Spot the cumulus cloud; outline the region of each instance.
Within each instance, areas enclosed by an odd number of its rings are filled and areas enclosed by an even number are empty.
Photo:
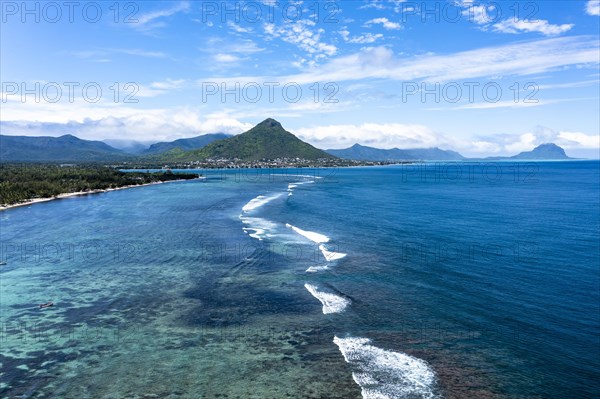
[[[424,148],[447,144],[448,142],[441,134],[437,134],[424,125],[401,124],[393,123],[386,124],[366,123],[359,125],[336,125],[320,126],[297,129],[293,132],[303,139],[320,148],[346,148],[357,143],[380,148]]]
[[[246,130],[252,126],[227,115],[211,115],[199,108],[184,107],[164,108],[146,108],[142,109],[108,102],[92,104],[81,101],[70,103],[38,103],[32,102],[24,104],[17,101],[4,104],[3,110],[2,133],[12,135],[20,134],[29,135],[59,135],[70,133],[82,138],[91,139],[121,139],[126,138],[131,140],[146,141],[195,136],[199,134],[220,132],[236,134]]]
[[[596,149],[600,149],[600,135],[590,135],[580,132],[576,132],[562,131],[557,133],[557,142],[566,148],[575,148]]]
[[[366,22],[364,26],[371,26],[374,24],[378,24],[382,25],[382,27],[388,30],[398,30],[402,29],[402,27],[399,23],[388,20],[388,18],[382,17],[383,18],[378,18],[372,19]]]
[[[600,0],[589,0],[586,4],[586,13],[589,15],[596,16],[600,16]]]
[[[19,121],[1,122],[3,134],[14,135],[41,136],[60,136],[66,134],[73,134],[82,139],[99,140],[119,140],[124,139],[141,142],[171,140],[204,134],[220,132],[231,134],[238,134],[249,129],[252,125],[233,119],[220,119],[200,118],[199,114],[183,110],[177,111],[171,110],[140,114],[134,114],[124,117],[107,117],[95,120],[71,121],[65,123],[43,122],[23,122]]]

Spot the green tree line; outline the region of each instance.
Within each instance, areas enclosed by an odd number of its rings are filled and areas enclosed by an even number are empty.
[[[122,172],[107,166],[87,165],[72,166],[29,164],[0,164],[0,205],[9,205],[37,198],[49,198],[66,193],[117,188],[130,185],[137,185],[155,182],[197,178],[198,174],[175,174],[169,171],[157,173]]]

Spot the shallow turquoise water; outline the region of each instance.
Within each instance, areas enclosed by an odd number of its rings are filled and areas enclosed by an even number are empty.
[[[2,397],[130,398],[134,397],[247,398],[311,397],[316,398],[390,397],[577,398],[597,397],[599,390],[600,325],[599,162],[563,162],[530,164],[439,164],[330,170],[206,171],[207,180],[164,184],[37,204],[0,213],[2,254],[8,265],[0,267],[0,293],[2,332],[2,372],[0,389]],[[53,300],[56,306],[39,310],[38,304]]]

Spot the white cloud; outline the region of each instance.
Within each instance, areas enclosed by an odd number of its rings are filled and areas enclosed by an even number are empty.
[[[495,32],[515,34],[536,32],[548,36],[555,36],[569,31],[575,24],[566,24],[558,25],[549,23],[547,20],[534,20],[511,18],[495,23],[494,23],[502,14],[501,10],[494,5],[488,5],[476,4],[471,0],[463,0],[455,3],[459,7],[463,8],[462,15],[467,17],[470,21],[481,26],[481,30],[487,30],[491,27]]]
[[[504,150],[510,153],[517,153],[530,150],[536,147],[537,145],[542,144],[536,135],[532,133],[526,133],[519,136],[517,140],[510,144],[504,145]]]
[[[148,13],[143,14],[137,17],[137,22],[131,25],[137,27],[148,25],[152,23],[159,18],[171,16],[180,12],[187,11],[190,9],[190,3],[187,1],[183,1],[167,9],[153,11]]]
[[[378,18],[372,19],[366,22],[364,26],[370,26],[374,24],[381,24],[385,29],[390,30],[398,30],[402,29],[402,27],[399,23],[395,22],[393,22],[384,17],[380,18]]]
[[[489,137],[482,137],[469,141],[457,143],[457,149],[468,154],[479,155],[496,154],[513,155],[525,151],[530,151],[541,144],[553,142],[566,150],[571,150],[566,153],[571,156],[578,152],[584,154],[586,150],[596,150],[600,149],[600,135],[591,135],[581,132],[558,131],[545,127],[539,126],[532,131],[515,135],[500,135]],[[593,156],[593,152],[587,152],[588,156]]]
[[[214,52],[231,53],[249,55],[261,52],[266,49],[260,47],[253,41],[249,39],[240,40],[234,41],[227,40],[227,41],[220,38],[211,38],[206,42],[204,47],[201,50],[209,52]]]
[[[186,80],[184,79],[166,79],[165,81],[155,82],[151,83],[151,87],[154,88],[164,90],[169,90],[182,88],[186,82]]]
[[[600,135],[588,135],[584,133],[580,132],[574,132],[562,131],[557,134],[558,139],[557,143],[562,146],[566,148],[575,148],[596,149],[600,149]]]
[[[383,34],[379,34],[365,33],[367,34],[351,37],[348,41],[349,43],[366,44],[372,43],[379,39],[384,38]]]
[[[108,51],[130,55],[143,57],[150,58],[166,58],[167,56],[165,53],[161,52],[141,50],[142,49],[108,49]]]
[[[600,0],[589,0],[586,4],[586,13],[589,15],[596,16],[600,16]]]
[[[462,11],[462,15],[467,17],[471,21],[479,25],[483,25],[492,22],[495,16],[494,13],[496,10],[495,6],[473,5],[470,2],[461,4],[463,7],[467,7]]]
[[[213,37],[206,40],[205,45],[198,50],[209,54],[212,59],[219,64],[218,67],[221,67],[225,64],[233,64],[242,60],[248,60],[251,55],[264,51],[266,49],[259,47],[254,41],[247,39],[239,40],[224,40],[220,38]]]
[[[310,20],[298,20],[294,21],[286,22],[279,26],[271,23],[266,23],[262,26],[268,40],[278,38],[288,43],[293,44],[308,54],[308,56],[315,60],[323,59],[335,55],[338,49],[332,44],[327,44],[322,41],[322,36],[326,31],[321,28],[317,28],[315,22]]]
[[[312,68],[298,74],[283,76],[251,76],[231,78],[211,77],[211,81],[261,82],[275,81],[281,84],[292,82],[300,84],[311,84],[318,81],[338,82],[357,81],[367,79],[386,79],[403,82],[419,81],[434,82],[446,82],[470,79],[490,79],[495,76],[505,77],[534,75],[571,67],[596,67],[600,62],[598,58],[599,40],[584,35],[513,43],[442,55],[430,54],[414,56],[410,58],[397,56],[391,49],[384,46],[366,47],[355,53],[333,59],[317,68]]]
[[[422,148],[439,147],[447,149],[453,149],[466,155],[477,156],[484,156],[496,154],[513,155],[525,151],[529,151],[542,144],[552,142],[568,150],[600,150],[600,135],[591,135],[580,132],[557,131],[544,127],[538,127],[533,131],[515,135],[501,135],[490,137],[459,139],[453,138],[439,132],[435,132],[428,127],[423,125],[389,123],[385,124],[366,123],[361,125],[337,125],[321,126],[291,130],[294,134],[320,148],[346,148],[356,143],[379,148]]]
[[[248,33],[252,32],[252,29],[250,28],[245,28],[231,21],[227,21],[227,26],[232,30],[238,33]]]
[[[103,60],[111,61],[107,58],[112,54],[121,54],[149,58],[157,58],[161,59],[168,58],[167,54],[163,52],[143,50],[141,49],[107,48],[101,48],[103,49],[68,52],[65,53],[84,59],[89,59],[97,62]]]
[[[461,105],[453,108],[454,109],[485,109],[508,108],[524,108],[535,107],[557,103],[571,100],[533,100],[528,102],[522,101],[515,102],[514,100],[505,100],[507,101],[487,102],[480,102],[468,104]]]
[[[487,141],[479,140],[475,140],[468,143],[468,147],[471,153],[482,154],[495,154],[501,152],[502,148],[499,144]]]
[[[568,31],[575,25],[573,24],[567,24],[557,25],[551,24],[546,20],[521,20],[514,18],[510,18],[493,25],[493,29],[498,32],[516,34],[524,32],[538,32],[548,36],[555,36]]]
[[[188,81],[185,79],[165,79],[167,80],[154,82],[148,85],[143,85],[137,84],[138,91],[134,94],[134,97],[146,98],[149,97],[155,97],[159,95],[167,94],[171,91],[178,90],[184,88]],[[124,94],[132,93],[132,89],[130,87],[128,91],[123,89]]]
[[[85,139],[124,139],[142,141],[159,141],[210,133],[222,132],[232,134],[238,134],[251,128],[252,124],[240,122],[236,118],[207,115],[199,110],[186,107],[177,108],[149,109],[137,109],[122,107],[112,109],[108,107],[75,107],[70,115],[65,112],[55,113],[59,107],[51,107],[39,108],[37,121],[22,119],[1,121],[3,134],[36,136],[45,135],[51,135],[58,136],[69,133]],[[11,113],[17,118],[22,115]]]
[[[447,140],[440,135],[435,133],[425,126],[392,123],[388,124],[365,123],[361,125],[331,125],[297,129],[292,131],[302,139],[320,148],[346,148],[356,143],[381,148],[424,148],[447,144]]]
[[[383,38],[384,36],[383,34],[379,34],[367,33],[362,35],[354,36],[350,37],[350,32],[346,29],[339,31],[339,32],[345,42],[357,44],[369,44]]]
[[[382,0],[367,0],[365,4],[357,8],[360,9],[366,9],[371,8],[379,10],[385,10],[386,6],[384,5]]]
[[[234,63],[240,61],[241,59],[240,57],[230,54],[222,53],[218,53],[213,56],[213,57],[216,62],[223,63]]]
[[[395,56],[392,50],[382,46],[365,48],[356,53],[334,59],[316,70],[311,70],[302,74],[280,77],[278,81],[288,81],[302,83],[308,83],[318,81],[331,81],[336,82],[376,78],[402,81],[423,80],[437,82],[481,78],[488,78],[492,76],[518,76],[536,74],[564,67],[584,64],[591,65],[598,65],[598,40],[587,37],[565,37],[517,43],[478,49],[443,55],[426,55],[409,58]]]

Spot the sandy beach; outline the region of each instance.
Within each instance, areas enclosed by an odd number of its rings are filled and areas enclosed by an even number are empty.
[[[196,179],[177,179],[179,180],[160,181],[136,185],[129,185],[115,188],[101,189],[86,191],[67,193],[60,194],[53,197],[32,199],[27,201],[9,205],[4,206],[0,206],[0,211],[8,210],[8,209],[30,205],[45,202],[79,196],[96,194],[138,187],[142,187],[152,185],[165,183],[186,181],[193,180],[198,180]],[[203,177],[199,177],[198,179],[203,179]]]

